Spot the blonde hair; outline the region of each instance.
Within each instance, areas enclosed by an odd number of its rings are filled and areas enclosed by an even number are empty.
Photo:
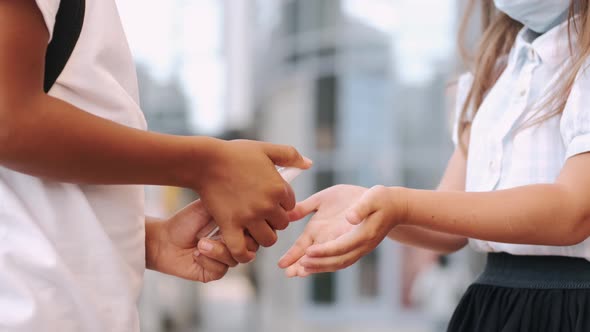
[[[470,20],[477,4],[478,0],[470,0],[459,32],[460,52],[467,64],[472,64],[471,69],[474,76],[473,84],[462,107],[459,117],[458,135],[461,139],[461,146],[466,153],[466,139],[464,133],[469,125],[468,113],[474,116],[482,103],[487,93],[494,85],[506,67],[506,61],[499,61],[504,57],[508,55],[523,24],[496,10],[492,0],[480,0],[482,26],[483,34],[476,49],[475,56],[471,58],[464,46]],[[568,18],[568,31],[570,60],[562,76],[566,79],[560,81],[547,98],[534,113],[538,115],[543,110],[543,115],[536,117],[529,126],[543,121],[561,113],[564,108],[578,73],[585,69],[584,65],[590,53],[590,13],[588,0],[571,0]],[[572,38],[573,34],[577,38]]]

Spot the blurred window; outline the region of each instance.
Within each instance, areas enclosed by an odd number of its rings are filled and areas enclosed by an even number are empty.
[[[316,0],[312,1],[304,0],[297,1],[302,5],[305,13],[302,18],[303,24],[303,29],[309,31],[316,31],[332,27],[337,25],[341,10],[340,1],[328,0]]]
[[[336,147],[335,137],[336,135],[335,128],[337,117],[338,81],[336,76],[327,76],[321,77],[316,81],[315,100],[317,149],[321,151],[332,150]]]
[[[313,302],[317,304],[333,304],[336,300],[335,282],[336,276],[334,273],[326,273],[322,274],[317,274],[312,276],[311,287],[311,297]],[[331,186],[335,184],[335,176],[333,170],[319,170],[315,176],[315,182],[316,192]]]
[[[313,275],[312,284],[312,299],[314,303],[319,304],[332,304],[336,301],[335,290],[335,273],[324,273],[322,274],[317,274]]]
[[[285,4],[283,8],[284,14],[284,26],[286,35],[291,36],[296,34],[300,31],[299,24],[299,1],[290,1]]]
[[[375,250],[363,258],[359,262],[359,283],[360,297],[364,299],[373,299],[379,296],[379,279],[378,262],[379,250]]]

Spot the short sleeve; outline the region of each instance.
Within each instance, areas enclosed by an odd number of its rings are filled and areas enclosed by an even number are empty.
[[[60,4],[60,0],[36,0],[37,5],[44,19],[47,28],[49,33],[49,40],[51,40],[55,23],[56,17]]]
[[[574,83],[562,114],[560,126],[561,133],[564,145],[566,149],[566,160],[573,156],[590,151],[590,73],[588,68],[590,61],[587,62],[578,75]]]
[[[471,121],[473,117],[473,113],[472,111],[467,114],[465,119],[461,120],[461,115],[463,107],[473,83],[474,79],[472,73],[463,73],[459,78],[457,84],[454,112],[452,113],[454,114],[452,138],[455,145],[459,145],[458,130],[461,121]]]

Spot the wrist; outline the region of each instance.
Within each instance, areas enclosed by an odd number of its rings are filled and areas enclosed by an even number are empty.
[[[179,172],[181,182],[183,187],[189,188],[199,192],[211,175],[211,172],[218,168],[221,158],[221,152],[224,151],[224,145],[225,141],[210,137],[204,137],[188,137],[188,152],[184,157],[190,160],[181,163],[182,168]]]
[[[204,186],[219,169],[219,166],[223,164],[223,153],[226,149],[225,145],[226,141],[220,139],[209,137],[194,137],[195,140],[191,147],[191,160],[189,168],[186,172],[188,177],[187,181],[192,189],[200,193]]]
[[[147,269],[158,270],[158,259],[159,259],[163,233],[164,229],[164,222],[159,220],[146,218],[145,231],[145,244],[146,266]]]
[[[411,224],[411,221],[409,217],[409,195],[411,190],[407,188],[401,187],[391,187],[389,188],[391,199],[391,203],[393,207],[394,211],[393,215],[394,217],[392,230],[398,225],[404,224],[407,225]]]

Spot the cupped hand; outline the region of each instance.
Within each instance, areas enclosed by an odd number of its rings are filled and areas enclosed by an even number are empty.
[[[316,236],[330,239],[327,241],[317,241],[305,250],[305,256],[299,258],[296,275],[308,275],[313,273],[334,272],[348,267],[355,263],[361,258],[375,249],[395,226],[406,217],[406,204],[400,188],[388,188],[381,186],[376,186],[360,194],[357,201],[353,203],[347,202],[350,208],[339,208],[339,213],[322,221],[323,224],[330,225],[325,231],[328,235],[320,234],[321,230],[314,231]],[[339,206],[343,203],[333,202],[330,207]],[[323,210],[321,204],[318,213]],[[292,270],[288,272],[289,276],[293,274]],[[298,255],[301,251],[294,250]]]
[[[315,213],[307,225],[302,233],[293,245],[279,261],[279,267],[283,268],[288,277],[304,277],[315,271],[306,268],[306,263],[310,258],[306,254],[315,247],[324,243],[327,243],[353,231],[357,226],[350,224],[345,218],[345,212],[368,190],[363,187],[348,185],[338,185],[329,188],[317,193],[305,200],[297,204],[294,210],[289,213],[290,220],[299,220],[312,213]]]

